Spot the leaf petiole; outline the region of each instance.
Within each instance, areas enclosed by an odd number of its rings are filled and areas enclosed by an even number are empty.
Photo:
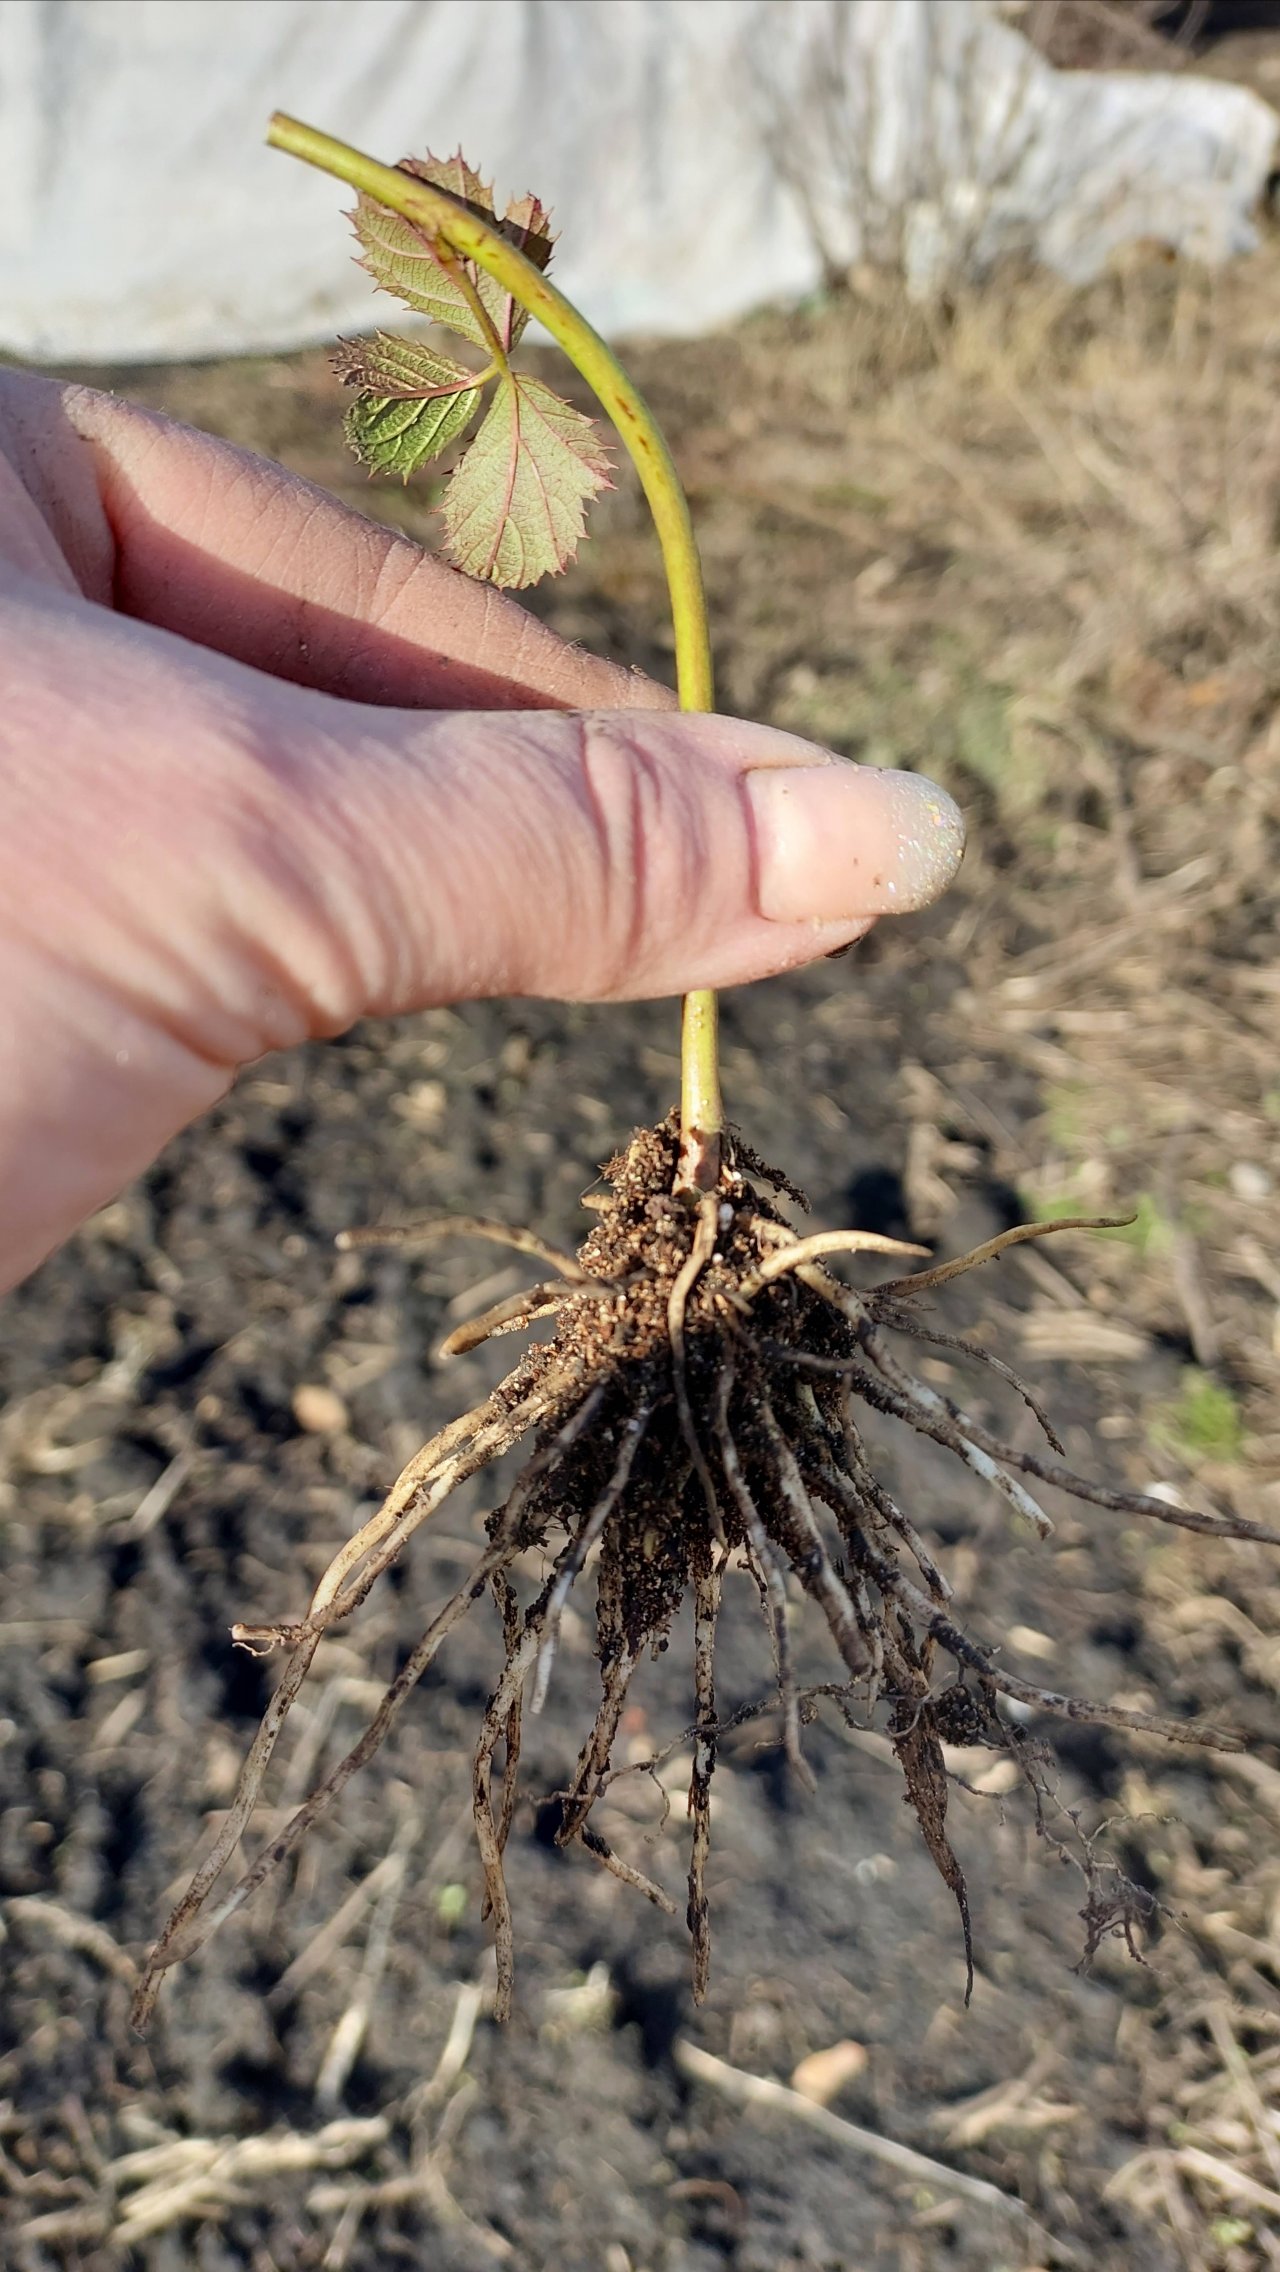
[[[491,366],[483,375],[486,380],[497,372],[509,378],[511,374],[507,352],[494,323],[464,262],[456,257],[438,232],[432,239],[432,250],[441,267],[454,283],[469,307],[481,331],[492,358]]]

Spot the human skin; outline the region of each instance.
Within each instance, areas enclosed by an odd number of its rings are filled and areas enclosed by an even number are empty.
[[[730,719],[679,717],[667,690],[567,645],[520,607],[275,466],[101,393],[9,371],[0,374],[0,1283],[11,1286],[225,1092],[239,1067],[268,1051],[432,1004],[503,994],[609,1001],[737,984],[797,965],[860,937],[877,915],[924,906],[947,884],[963,849],[960,817],[946,795],[914,776],[854,767],[794,737]]]

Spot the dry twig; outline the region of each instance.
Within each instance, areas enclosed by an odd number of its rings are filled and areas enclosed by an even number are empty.
[[[675,2064],[685,2076],[754,2113],[764,2111],[781,2113],[857,2156],[873,2159],[908,2181],[971,2202],[1046,2239],[1050,2238],[1024,2204],[988,2181],[957,2170],[877,2132],[852,2124],[826,2107],[772,2078],[759,2076],[734,2066],[680,2037],[674,2047]],[[1066,2263],[1078,2261],[1074,2251],[1052,2240],[1053,2252]]]

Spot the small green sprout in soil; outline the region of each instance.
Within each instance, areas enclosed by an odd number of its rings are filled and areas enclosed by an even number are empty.
[[[1183,1371],[1180,1398],[1158,1416],[1152,1432],[1157,1439],[1188,1459],[1231,1461],[1240,1457],[1244,1441],[1244,1429],[1238,1400],[1230,1387],[1192,1366]]]
[[[1025,1478],[1113,1512],[1216,1536],[1280,1542],[1280,1533],[1228,1516],[1193,1512],[1078,1476],[1034,1394],[1001,1358],[935,1323],[932,1295],[1019,1242],[1097,1225],[1069,1218],[1017,1227],[949,1264],[903,1271],[926,1250],[863,1231],[799,1234],[783,1210],[803,1196],[726,1126],[719,1101],[713,1001],[696,995],[685,1004],[683,1105],[610,1159],[578,1253],[559,1253],[532,1231],[465,1218],[345,1236],[349,1248],[458,1235],[500,1241],[541,1265],[539,1282],[454,1332],[446,1354],[543,1324],[548,1328],[490,1395],[427,1443],[324,1573],[301,1617],[236,1625],[238,1643],[286,1660],[219,1834],[153,1949],[134,2012],[145,2024],[165,1970],[195,1953],[287,1859],[381,1744],[452,1629],[490,1592],[503,1626],[503,1666],[480,1722],[473,1761],[473,1821],[497,1951],[497,2014],[509,2011],[514,1983],[514,1930],[503,1859],[517,1803],[523,1715],[543,1709],[566,1605],[592,1557],[600,1702],[558,1806],[556,1834],[670,1913],[671,1898],[610,1847],[592,1816],[615,1775],[613,1751],[633,1678],[691,1597],[694,1614],[687,1918],[697,1999],[707,1988],[711,1938],[707,1875],[717,1743],[716,1628],[725,1570],[737,1560],[755,1580],[772,1667],[770,1697],[730,1723],[774,1707],[791,1770],[808,1785],[803,1731],[825,1701],[861,1727],[882,1716],[927,1849],[958,1906],[971,1988],[974,1961],[965,1878],[949,1837],[946,1743],[1005,1748],[1020,1766],[1043,1829],[1043,1755],[1016,1724],[1028,1712],[1232,1750],[1229,1733],[1046,1689],[1021,1677],[958,1623],[946,1570],[877,1474],[862,1431],[866,1413],[889,1415],[937,1443],[1002,1499],[1012,1519],[1043,1540],[1053,1529]],[[369,463],[405,475],[463,436],[489,385],[494,398],[445,495],[446,540],[459,565],[509,585],[565,564],[608,462],[589,420],[508,364],[527,311],[539,315],[595,387],[636,464],[652,506],[671,585],[682,706],[712,707],[705,612],[685,503],[660,434],[610,352],[544,278],[552,244],[542,207],[526,198],[497,221],[489,193],[460,158],[388,168],[283,117],[270,139],[357,187],[356,232],[376,281],[480,351],[477,369],[387,336],[341,349],[340,372],[358,390],[348,432]],[[486,1546],[410,1653],[359,1740],[227,1890],[218,1889],[251,1818],[276,1744],[325,1635],[349,1616],[453,1491],[520,1446],[528,1455],[511,1488],[486,1519]],[[902,1347],[913,1343],[983,1365],[1019,1392],[1043,1432],[1044,1451],[1017,1450],[909,1368]],[[786,1615],[789,1580],[814,1602],[829,1631],[837,1677],[817,1690],[797,1687]],[[1131,1888],[1095,1869],[1087,1850],[1088,1947],[1142,1917]],[[892,1255],[896,1274],[855,1293],[826,1267],[833,1255]]]

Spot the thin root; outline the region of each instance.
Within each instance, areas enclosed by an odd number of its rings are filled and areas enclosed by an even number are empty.
[[[728,1425],[728,1411],[735,1375],[732,1359],[725,1360],[719,1389],[716,1429],[716,1440],[726,1480],[735,1503],[754,1562],[771,1639],[778,1692],[783,1714],[784,1746],[789,1761],[806,1789],[812,1791],[817,1787],[801,1747],[799,1710],[790,1643],[784,1566],[765,1529],[745,1481],[737,1449]]]
[[[1049,1222],[1018,1225],[996,1236],[952,1261],[900,1279],[882,1282],[874,1291],[879,1298],[886,1295],[913,1297],[924,1291],[941,1286],[995,1258],[1018,1245],[1076,1230],[1099,1231],[1128,1227],[1136,1218],[1130,1215],[1117,1218],[1066,1218]]]
[[[433,1244],[448,1237],[475,1238],[499,1244],[543,1262],[571,1284],[588,1284],[591,1278],[577,1258],[564,1253],[527,1228],[508,1226],[483,1217],[426,1217],[418,1222],[404,1225],[364,1226],[339,1232],[334,1244],[343,1251],[396,1247],[403,1248]]]
[[[527,1325],[557,1314],[568,1297],[565,1287],[553,1281],[543,1281],[532,1287],[498,1302],[452,1330],[438,1346],[437,1357],[447,1359],[473,1351],[491,1339],[523,1329]]]
[[[1039,1399],[1026,1381],[1010,1364],[971,1338],[924,1326],[906,1303],[881,1303],[877,1295],[871,1306],[877,1322],[928,1345],[948,1350],[981,1364],[1010,1385],[1032,1413],[1051,1447],[1061,1457],[1065,1457],[1065,1448]]]
[[[697,1718],[688,1806],[692,1825],[687,1921],[692,1943],[692,1992],[695,2005],[704,2000],[709,1982],[711,1945],[709,1905],[706,1888],[706,1869],[710,1851],[710,1798],[716,1755],[714,1659],[716,1630],[722,1581],[721,1567],[713,1565],[695,1577],[695,1697]]]
[[[831,1254],[869,1252],[878,1254],[926,1256],[930,1249],[915,1243],[901,1241],[883,1234],[856,1230],[819,1233],[775,1248],[741,1285],[738,1296],[739,1306],[746,1307],[765,1286],[786,1274]]]
[[[679,1914],[677,1904],[663,1889],[632,1865],[622,1859],[597,1830],[585,1823],[578,1834],[584,1848],[608,1870],[625,1884],[640,1892],[653,1904],[672,1918]]]
[[[652,1405],[644,1402],[624,1423],[622,1444],[609,1483],[579,1529],[557,1577],[547,1608],[535,1683],[530,1708],[534,1716],[540,1714],[546,1698],[563,1608],[573,1585],[625,1489],[637,1451],[650,1419]]]

